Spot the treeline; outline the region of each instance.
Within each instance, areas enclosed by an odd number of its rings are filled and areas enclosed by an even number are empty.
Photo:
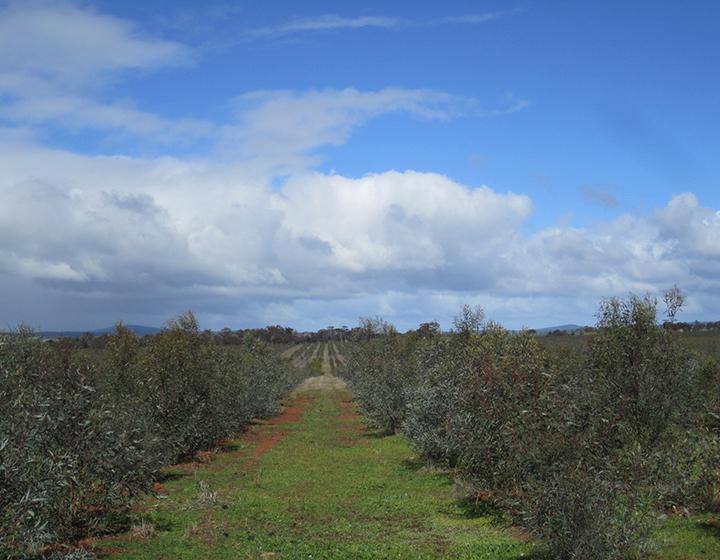
[[[0,557],[11,559],[43,557],[52,543],[71,542],[101,528],[109,512],[116,512],[160,478],[162,467],[188,457],[241,430],[252,418],[269,416],[277,410],[281,398],[298,382],[265,342],[246,336],[238,348],[225,349],[199,331],[193,314],[187,313],[170,322],[165,330],[141,342],[132,332],[119,326],[107,339],[106,350],[98,355],[80,351],[70,343],[47,344],[31,332],[21,331],[0,338]]]
[[[332,341],[339,342],[350,341],[355,335],[357,329],[350,329],[346,327],[329,327],[312,332],[299,332],[290,327],[276,325],[259,328],[241,329],[233,330],[227,327],[219,331],[204,330],[199,334],[205,338],[221,345],[230,346],[238,346],[243,344],[245,339],[249,337],[253,339],[272,344],[290,344],[328,342]],[[76,337],[62,337],[49,340],[50,343],[61,343],[84,349],[104,349],[112,339],[114,333],[95,334],[88,332]],[[158,334],[146,334],[138,338],[141,345],[149,344]]]
[[[709,332],[720,331],[720,321],[700,321],[686,322],[674,321],[665,321],[662,325],[665,330],[676,332]],[[571,331],[558,329],[546,332],[543,336],[573,336],[591,334],[597,330],[593,327],[586,326]],[[529,332],[536,333],[532,328]]]
[[[240,343],[244,337],[250,335],[268,343],[285,344],[314,343],[335,341],[340,342],[351,340],[355,330],[347,327],[336,327],[332,326],[312,332],[299,332],[292,328],[278,325],[260,328],[233,330],[226,328],[211,334],[223,345],[234,345]]]
[[[667,321],[663,326],[668,330],[680,332],[691,332],[714,331],[720,331],[720,321],[708,321],[680,322],[682,321],[673,322]]]
[[[483,319],[482,312],[465,307],[450,336],[399,335],[389,324],[376,320],[362,323],[369,335],[352,346],[345,375],[368,417],[379,427],[389,432],[401,430],[424,458],[452,469],[466,481],[477,497],[498,505],[544,544],[551,558],[603,560],[640,557],[647,550],[652,530],[663,511],[672,508],[708,508],[716,498],[720,425],[720,368],[716,362],[688,351],[669,330],[658,324],[655,300],[632,296],[626,300],[611,299],[601,303],[596,331],[586,348],[571,352],[548,353],[530,332],[513,333]]]

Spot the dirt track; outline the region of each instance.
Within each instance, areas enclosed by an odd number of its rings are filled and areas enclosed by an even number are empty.
[[[295,389],[292,394],[296,395],[303,392],[317,390],[322,390],[345,389],[346,385],[339,377],[326,374],[308,378]]]

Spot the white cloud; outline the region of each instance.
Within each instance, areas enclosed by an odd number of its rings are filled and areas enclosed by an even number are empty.
[[[0,118],[26,125],[40,125],[51,123],[70,130],[95,129],[141,137],[147,140],[167,144],[178,144],[200,138],[211,138],[218,133],[220,127],[208,122],[196,119],[168,119],[137,109],[131,102],[100,103],[84,97],[57,94],[44,97],[37,95],[20,99],[0,107]]]
[[[456,25],[460,24],[471,25],[483,24],[500,18],[503,14],[496,12],[443,17],[424,20],[416,20],[386,16],[359,16],[349,17],[336,14],[327,14],[311,17],[296,18],[282,24],[254,29],[246,33],[246,39],[253,39],[270,38],[299,33],[335,31],[350,29],[376,28],[385,29],[423,27],[431,27],[445,25]]]
[[[543,324],[561,301],[563,310],[591,308],[603,296],[664,288],[676,283],[707,306],[717,301],[720,290],[720,222],[715,209],[703,207],[694,195],[682,194],[648,215],[625,215],[591,229],[555,227],[523,235],[523,225],[533,209],[527,196],[464,185],[438,174],[392,171],[355,178],[315,173],[296,174],[275,189],[246,166],[208,160],[89,157],[27,144],[7,143],[0,146],[0,272],[3,286],[24,279],[24,292],[41,302],[50,293],[85,310],[92,309],[115,318],[141,306],[143,319],[192,307],[218,322],[266,320],[268,304],[307,323],[312,314],[323,327],[322,308],[337,321],[382,310],[408,310],[403,318],[445,318],[459,300],[478,302],[521,324]]]
[[[665,207],[657,209],[647,216],[628,214],[590,229],[580,229],[568,227],[546,228],[529,237],[523,245],[515,248],[516,273],[510,285],[510,291],[524,290],[528,293],[592,295],[596,297],[646,291],[653,292],[676,283],[688,290],[709,294],[720,294],[720,222],[713,209],[701,206],[694,194],[685,193],[673,197]]]
[[[0,78],[7,89],[12,91],[11,82],[15,80],[17,93],[26,93],[24,86],[35,80],[56,88],[71,89],[92,85],[111,72],[154,68],[170,64],[185,64],[192,55],[187,48],[177,43],[146,37],[130,23],[112,16],[98,13],[70,4],[55,2],[12,2],[0,8]]]
[[[449,16],[436,19],[431,22],[431,24],[481,24],[496,20],[503,16],[503,13],[495,12],[487,12],[489,13],[469,14],[457,16]]]
[[[250,32],[249,36],[255,38],[276,36],[293,33],[312,31],[325,31],[343,29],[354,29],[370,27],[388,28],[395,27],[401,24],[402,20],[393,17],[375,16],[344,17],[335,14],[327,14],[309,18],[298,18],[278,26],[258,28]]]
[[[224,128],[220,144],[223,149],[246,158],[260,159],[270,163],[305,168],[315,160],[307,158],[315,148],[328,145],[340,145],[345,143],[355,128],[369,120],[390,113],[405,113],[422,119],[442,120],[463,116],[483,118],[508,114],[527,108],[529,101],[509,97],[504,107],[487,109],[477,99],[424,89],[387,88],[376,91],[362,91],[352,88],[341,89],[313,90],[304,92],[282,91],[256,91],[237,97],[234,101],[238,124]]]
[[[511,98],[500,108],[486,108],[476,99],[423,89],[388,88],[372,92],[363,92],[351,88],[302,91],[257,91],[238,96],[233,102],[237,121],[221,125],[197,119],[169,119],[144,111],[129,100],[109,98],[103,91],[109,82],[127,76],[128,72],[188,63],[193,57],[192,51],[181,44],[143,36],[136,27],[123,20],[61,3],[29,3],[12,3],[0,9],[0,96],[5,98],[0,110],[0,120],[23,126],[56,126],[71,130],[92,129],[139,137],[150,142],[191,144],[198,139],[210,145],[216,139],[220,152],[233,157],[260,158],[273,165],[308,166],[306,154],[317,146],[343,143],[355,127],[369,119],[391,112],[404,112],[424,119],[445,119],[460,116],[492,117],[518,111],[528,106],[527,100]],[[374,18],[361,18],[351,25],[378,24]]]
[[[508,97],[504,107],[488,109],[474,99],[430,90],[390,88],[365,93],[351,88],[302,91],[255,91],[237,97],[233,102],[237,121],[220,124],[189,118],[170,119],[145,111],[129,99],[113,99],[106,86],[141,71],[192,63],[195,57],[194,51],[182,44],[145,35],[136,24],[69,3],[50,1],[0,3],[0,119],[17,126],[33,127],[52,126],[67,130],[95,129],[120,138],[128,135],[153,143],[190,145],[198,141],[226,156],[260,159],[267,165],[283,165],[296,168],[308,166],[307,153],[322,145],[343,143],[354,128],[369,119],[391,112],[403,112],[427,119],[444,119],[462,115],[484,117],[501,115],[526,108],[528,101]],[[330,28],[339,25],[353,27],[395,23],[392,18],[345,18],[327,16],[317,19],[296,21],[288,29]]]
[[[0,111],[0,119],[13,123],[33,126],[50,123],[70,128],[99,128],[140,135],[157,140],[171,141],[185,135],[208,136],[216,131],[212,125],[190,119],[171,121],[140,110],[129,101],[96,99],[114,81],[129,74],[169,66],[186,65],[193,61],[194,53],[183,44],[145,36],[134,24],[72,4],[50,1],[0,3],[0,97],[3,101]]]
[[[326,245],[335,268],[352,272],[433,270],[453,266],[459,258],[471,261],[487,257],[531,212],[531,203],[527,197],[513,194],[499,194],[486,187],[471,189],[440,175],[409,171],[402,173],[393,171],[357,179],[316,174],[291,179],[274,199],[274,205],[283,212],[285,226],[293,238],[314,239]]]

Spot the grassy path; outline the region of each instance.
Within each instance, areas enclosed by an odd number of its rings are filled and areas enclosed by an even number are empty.
[[[300,393],[280,417],[262,424],[207,463],[178,466],[157,497],[147,500],[140,515],[144,521],[129,534],[96,543],[100,549],[122,559],[243,559],[247,558],[318,559],[511,559],[527,557],[532,547],[518,539],[513,531],[490,517],[476,514],[455,497],[451,480],[445,475],[422,468],[401,436],[382,437],[366,431],[346,391],[333,387]]]
[[[187,559],[461,559],[492,560],[531,558],[534,546],[522,541],[520,533],[489,514],[481,514],[456,497],[450,477],[423,467],[401,436],[382,436],[366,430],[339,378],[325,375],[307,380],[294,395],[282,415],[258,425],[217,455],[205,454],[204,461],[170,468],[170,480],[139,508],[137,525],[127,534],[94,543],[95,551],[120,559],[166,560]],[[670,518],[656,534],[656,547],[648,559],[663,560],[720,559],[720,523],[713,514],[702,514],[688,519]]]

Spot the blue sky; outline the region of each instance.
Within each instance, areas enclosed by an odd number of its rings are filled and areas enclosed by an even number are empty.
[[[717,169],[720,77],[714,67],[720,47],[717,30],[720,7],[716,2],[233,2],[0,2],[0,195],[0,317],[8,326],[23,322],[42,328],[92,328],[119,321],[154,324],[191,307],[210,328],[286,323],[301,329],[355,323],[360,315],[383,315],[403,329],[433,318],[447,326],[463,302],[483,305],[491,316],[511,327],[591,322],[599,298],[633,292],[656,294],[676,283],[690,296],[685,318],[716,318],[720,313],[720,199]]]

